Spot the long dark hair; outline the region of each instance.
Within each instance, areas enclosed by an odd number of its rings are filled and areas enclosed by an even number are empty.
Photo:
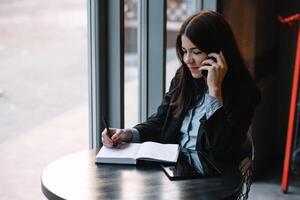
[[[181,63],[181,67],[178,69],[177,74],[179,77],[179,82],[176,89],[177,99],[170,104],[175,107],[173,114],[175,117],[179,117],[187,111],[190,107],[194,105],[197,100],[197,94],[193,78],[188,68],[183,60],[183,56],[181,36],[184,35],[189,38],[196,47],[208,54],[213,52],[218,53],[222,52],[225,58],[228,68],[227,73],[223,81],[222,88],[222,95],[224,106],[229,108],[236,103],[236,101],[241,100],[240,92],[247,92],[247,97],[258,103],[260,95],[259,96],[259,91],[254,81],[246,67],[245,63],[241,55],[232,31],[229,25],[221,15],[212,11],[205,10],[194,14],[186,19],[183,23],[178,34],[176,44],[176,50],[177,56]]]

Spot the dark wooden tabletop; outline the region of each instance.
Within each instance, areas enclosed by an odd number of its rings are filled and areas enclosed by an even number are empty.
[[[95,165],[96,150],[89,150],[65,156],[49,164],[43,171],[41,177],[41,185],[44,195],[49,199],[80,199],[84,200],[105,199],[144,199],[154,200],[165,199],[171,200],[178,199],[223,199],[237,192],[241,183],[241,176],[237,168],[231,167],[226,167],[222,168],[222,175],[217,177],[213,177],[185,180],[170,181],[158,165],[112,165]]]

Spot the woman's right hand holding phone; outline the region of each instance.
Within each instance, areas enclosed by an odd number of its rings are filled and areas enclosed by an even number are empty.
[[[222,102],[222,84],[228,69],[227,66],[225,58],[222,52],[218,53],[220,54],[214,53],[212,53],[208,54],[208,59],[204,60],[202,63],[202,67],[199,69],[208,71],[206,79],[209,93],[209,95],[213,96],[217,98]]]

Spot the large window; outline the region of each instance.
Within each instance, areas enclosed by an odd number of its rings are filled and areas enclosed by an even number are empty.
[[[110,126],[118,128],[131,127],[138,123],[143,121],[156,111],[171,80],[180,64],[176,58],[175,47],[175,41],[180,25],[187,16],[203,8],[214,9],[216,0],[123,0],[105,1],[89,0],[90,32],[90,73],[92,77],[90,86],[91,98],[90,97],[91,124],[90,147],[97,147],[102,144],[99,142],[100,134],[104,127],[101,121],[101,116],[107,116]]]
[[[177,58],[175,46],[176,46],[176,38],[181,25],[184,20],[189,16],[198,11],[205,8],[215,10],[216,2],[213,0],[207,1],[209,0],[167,0],[167,19],[166,26],[167,24],[166,37],[167,42],[166,57],[166,90],[168,90],[171,80],[179,66],[181,65]]]
[[[125,33],[124,38],[125,46],[124,44],[125,50],[125,56],[124,54],[125,62],[124,66],[125,70],[124,72],[125,78],[124,93],[125,97],[124,108],[125,109],[124,114],[124,127],[131,127],[138,123],[138,105],[139,107],[138,100],[138,91],[139,87],[138,82],[138,72],[139,74],[138,67],[139,67],[138,60],[139,62],[138,55],[138,4],[137,0],[125,0],[124,7],[124,27]]]
[[[167,20],[166,24],[167,28],[166,40],[167,38],[166,53],[166,90],[168,90],[172,77],[174,76],[176,71],[180,65],[180,64],[176,56],[176,48],[175,50],[176,42],[176,38],[181,24],[188,15],[188,0],[167,0]]]
[[[87,13],[86,0],[53,0],[49,1],[33,0],[0,0],[0,155],[0,164],[0,199],[44,199],[40,189],[40,172],[52,161],[64,155],[88,148],[88,101],[87,28]]]

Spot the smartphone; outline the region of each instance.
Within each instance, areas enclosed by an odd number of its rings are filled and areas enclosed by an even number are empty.
[[[207,70],[202,70],[201,72],[203,77],[204,76],[206,78],[207,78],[208,72]],[[214,57],[209,57],[206,59],[210,59],[214,61],[215,62],[217,62],[217,59]]]
[[[178,160],[175,166],[170,166],[162,165],[163,170],[170,180],[174,180],[191,179],[204,177],[213,176],[217,176],[221,174],[221,172],[208,158],[204,156],[201,152],[189,150],[185,152],[180,152]]]
[[[202,70],[201,72],[202,76],[205,76],[203,77],[207,78],[208,72],[207,70]]]

